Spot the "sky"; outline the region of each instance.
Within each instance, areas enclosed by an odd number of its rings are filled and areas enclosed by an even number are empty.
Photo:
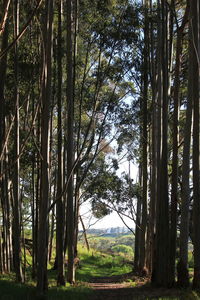
[[[99,220],[93,217],[91,217],[91,211],[89,203],[85,203],[87,204],[82,205],[80,213],[81,213],[82,218],[83,218],[86,229],[91,228],[102,229],[100,228],[120,227],[124,227],[125,225],[120,218],[116,212],[114,212]],[[134,182],[137,180],[138,169],[137,166],[136,166],[131,163],[130,168],[130,175]],[[128,162],[124,162],[119,166],[120,168],[120,172],[126,172],[128,175],[129,170],[129,166]],[[134,228],[134,222],[128,218],[124,218],[124,219],[126,223],[130,228]],[[81,225],[79,229],[82,229]]]

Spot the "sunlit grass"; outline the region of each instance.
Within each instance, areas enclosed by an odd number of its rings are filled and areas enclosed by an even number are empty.
[[[52,270],[55,254],[54,252],[51,264],[48,265],[48,275],[49,289],[45,299],[52,300],[62,299],[73,300],[86,300],[91,299],[94,292],[87,283],[91,280],[92,277],[107,277],[115,275],[121,275],[132,271],[132,267],[126,263],[127,261],[124,256],[102,253],[93,249],[89,251],[81,245],[78,246],[78,256],[80,260],[80,265],[76,271],[76,278],[77,282],[75,286],[71,286],[67,283],[65,287],[57,287],[56,276],[57,278],[57,271]],[[0,276],[0,299],[7,299],[11,300],[18,299],[31,300],[42,299],[37,297],[36,290],[36,281],[31,280],[31,258],[30,253],[26,253],[27,266],[26,275],[26,284],[17,284],[15,281],[15,276],[13,273]],[[149,289],[149,297],[140,296],[142,297],[137,300],[200,300],[199,294],[191,289],[185,290],[181,290],[180,297],[175,296],[170,290],[168,298],[165,296],[161,297],[162,293],[162,290],[158,293],[151,289],[150,284],[147,288]],[[128,282],[133,289],[133,296],[134,294],[134,289],[138,289],[137,281],[133,279],[125,279],[126,284]],[[159,295],[159,297],[155,297],[155,295]],[[192,256],[189,257],[192,261]],[[190,272],[193,270],[190,267]]]
[[[77,269],[77,279],[81,281],[88,281],[93,277],[111,276],[115,275],[119,275],[130,272],[132,270],[130,266],[124,263],[123,257],[117,256],[112,256],[107,254],[103,254],[99,252],[92,250],[88,252],[83,248],[79,248],[80,266],[81,267]]]

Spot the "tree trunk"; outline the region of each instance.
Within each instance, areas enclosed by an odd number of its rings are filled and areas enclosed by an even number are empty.
[[[183,33],[184,29],[188,16],[188,8],[187,6],[183,20],[181,26],[177,30],[176,53],[175,75],[174,82],[174,92],[173,97],[174,101],[173,122],[173,142],[172,173],[172,179],[171,202],[171,217],[170,240],[170,264],[169,262],[170,270],[170,286],[174,285],[175,281],[175,270],[176,250],[177,246],[176,242],[177,236],[177,215],[178,193],[178,158],[179,126],[179,117],[180,99],[179,95],[180,91],[180,81],[181,63],[182,53]]]
[[[61,51],[62,43],[62,19],[61,15],[62,11],[62,1],[60,1],[58,5],[58,42],[57,61],[58,71],[57,77],[58,81],[57,94],[58,118],[58,123],[57,127],[58,133],[58,164],[57,187],[57,193],[56,216],[56,244],[57,266],[57,273],[58,271],[57,280],[57,285],[65,285],[64,266],[64,213],[63,215],[64,210],[64,206],[62,193],[63,187],[63,163],[62,165],[63,158],[62,135],[62,49]]]
[[[52,34],[53,12],[53,0],[46,0],[45,5],[45,16],[43,36],[44,37],[44,41],[43,70],[42,95],[42,104],[41,127],[41,153],[42,157],[41,168],[41,185],[39,211],[39,219],[38,242],[38,252],[37,285],[38,293],[42,295],[48,289],[47,274],[48,244],[48,218],[49,196],[49,131],[51,95],[51,69],[52,47]]]
[[[19,101],[18,78],[18,44],[16,41],[15,48],[15,136],[14,151],[15,155],[14,156],[16,161],[14,166],[13,183],[14,208],[13,214],[14,216],[13,221],[14,247],[13,245],[14,253],[14,266],[16,275],[16,279],[19,283],[23,281],[22,277],[21,262],[21,247],[20,243],[21,239],[20,218],[20,212],[19,189]],[[19,1],[14,1],[14,27],[15,39],[19,32]]]
[[[200,45],[199,47],[200,39],[200,22],[199,20],[200,16],[199,7],[200,9],[199,1],[195,0],[191,2],[191,13],[192,39],[193,48],[192,59],[192,74],[193,74],[191,83],[193,88],[192,92],[193,104],[193,141],[193,199],[193,215],[194,237],[194,269],[193,288],[200,288],[200,228],[199,224],[200,212],[200,170],[200,140],[199,142],[200,134],[199,122],[200,120],[200,111],[199,113],[200,105],[200,99],[199,94],[200,90],[199,86],[200,82],[200,66],[199,61],[200,55]]]
[[[184,130],[184,143],[183,154],[182,175],[182,179],[181,202],[181,210],[180,233],[180,254],[179,261],[177,267],[178,285],[182,287],[189,287],[188,257],[188,248],[189,226],[189,215],[190,193],[190,158],[191,138],[192,116],[192,83],[193,85],[192,76],[192,67],[191,69],[192,63],[192,43],[190,40],[189,47],[189,60],[188,65],[189,69],[188,74],[188,95],[186,115],[186,120]],[[190,38],[191,36],[191,25],[190,27]]]
[[[167,35],[167,19],[168,14],[166,1],[162,0],[161,5],[158,6],[158,12],[161,7],[161,9],[162,31],[161,40],[161,50],[159,55],[161,55],[161,75],[160,88],[161,90],[159,94],[161,98],[161,106],[162,110],[161,119],[161,149],[159,152],[161,153],[158,170],[158,188],[159,186],[158,195],[157,210],[156,233],[156,239],[154,261],[154,267],[152,275],[152,283],[158,286],[167,287],[169,284],[169,210],[168,187],[168,58]],[[159,161],[159,154],[158,159]]]
[[[74,81],[73,70],[73,50],[72,27],[72,0],[67,0],[67,104],[68,108],[67,109],[68,113],[67,120],[67,179],[68,183],[67,192],[67,240],[68,260],[68,264],[67,281],[72,284],[75,282],[74,254],[74,220],[74,173],[73,169],[74,159],[74,90],[73,85]]]
[[[5,99],[4,97],[5,83],[7,68],[7,56],[4,56],[0,61],[0,116],[0,153],[1,157],[0,166],[0,174],[3,174],[6,163],[5,160],[5,150],[3,154],[3,152],[5,140]],[[6,195],[7,188],[8,184],[7,178],[7,174],[6,174],[0,178],[0,195],[2,215],[2,219],[1,242],[0,256],[1,258],[1,272],[8,271],[6,266],[5,265],[5,254],[4,256],[5,251],[5,247],[7,243],[6,241],[7,239],[5,235],[5,229],[6,222],[5,218],[6,210],[5,212],[6,203],[8,203],[8,194]],[[2,51],[7,48],[8,42],[8,26],[7,21],[4,25],[4,29],[2,32],[1,47],[1,51]],[[4,4],[4,11],[5,9],[5,2]]]
[[[141,234],[140,236],[141,228],[141,215],[142,199],[141,195],[139,195],[137,201],[136,219],[135,239],[134,254],[134,270],[135,272],[139,272],[139,268],[140,254],[140,240]],[[140,163],[139,170],[139,185],[141,186],[142,175],[141,174],[141,165]]]
[[[142,210],[141,233],[140,247],[141,245],[140,253],[140,272],[144,273],[143,272],[146,266],[146,241],[147,219],[147,183],[148,179],[147,166],[147,148],[148,140],[147,142],[148,137],[147,128],[147,113],[148,91],[148,47],[149,39],[148,35],[149,35],[148,12],[148,1],[146,0],[145,3],[145,21],[144,34],[143,67],[143,89],[142,87],[143,94],[141,98],[142,104],[141,103],[142,111],[142,143],[141,141],[142,147]]]

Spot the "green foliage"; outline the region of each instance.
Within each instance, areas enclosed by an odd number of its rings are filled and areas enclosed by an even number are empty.
[[[112,209],[116,210],[120,213],[126,212],[130,210],[130,213],[133,209],[133,200],[139,198],[141,191],[138,184],[133,184],[132,180],[124,173],[120,178],[116,172],[117,165],[115,160],[111,162],[113,162],[113,169],[106,163],[99,160],[90,170],[84,186],[85,192],[83,196],[84,200],[91,199],[92,209],[93,213],[95,217],[100,218],[110,213]]]
[[[188,264],[189,268],[194,268],[194,259],[192,251],[190,251],[188,255]]]
[[[113,237],[110,235],[106,237],[88,235],[88,239],[91,246],[93,248],[104,253],[109,253],[113,255],[113,256],[117,255],[121,252],[120,255],[123,256],[126,254],[126,250],[127,250],[127,254],[129,253],[128,257],[131,261],[133,258],[134,236],[132,235],[125,235]],[[120,246],[122,250],[122,251],[118,251]]]
[[[122,253],[131,257],[132,255],[133,257],[133,248],[129,247],[131,246],[123,245],[116,245],[111,248],[112,250],[113,251],[119,253],[119,254]]]

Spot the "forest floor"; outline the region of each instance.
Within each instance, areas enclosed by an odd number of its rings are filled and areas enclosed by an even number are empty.
[[[130,273],[126,274],[108,277],[95,277],[91,279],[89,283],[89,287],[93,289],[93,293],[90,296],[89,300],[141,300],[156,299],[162,300],[160,299],[166,300],[170,299],[177,300],[185,300],[200,299],[198,295],[190,291],[178,289],[171,289],[155,288],[151,287],[148,278],[139,278],[135,277]]]

